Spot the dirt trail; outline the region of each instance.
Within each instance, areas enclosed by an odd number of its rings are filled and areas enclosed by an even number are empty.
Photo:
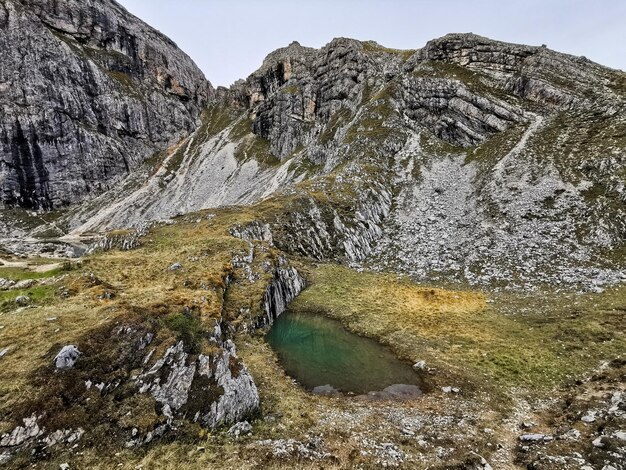
[[[33,272],[40,273],[44,273],[61,267],[62,263],[59,262],[47,264],[35,264],[29,261],[30,260],[11,261],[1,258],[0,259],[0,267],[15,268],[20,268],[27,269]]]

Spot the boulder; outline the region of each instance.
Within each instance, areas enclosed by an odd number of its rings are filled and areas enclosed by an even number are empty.
[[[252,428],[251,424],[247,421],[244,421],[237,423],[230,428],[227,433],[235,437],[239,437],[241,435],[246,435],[252,433]]]
[[[21,295],[15,298],[15,303],[22,306],[26,306],[26,305],[30,304],[31,299],[27,296]]]
[[[17,290],[24,289],[28,289],[32,287],[37,284],[37,281],[33,279],[23,279],[25,280],[18,281],[12,288],[12,289]]]
[[[76,346],[72,345],[67,345],[61,349],[54,359],[56,369],[69,369],[73,367],[77,361],[81,353]]]

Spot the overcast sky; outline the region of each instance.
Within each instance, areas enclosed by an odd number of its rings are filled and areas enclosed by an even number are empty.
[[[314,0],[118,0],[130,11],[171,38],[196,61],[213,84],[227,86],[239,78],[244,78],[259,67],[267,54],[296,40],[305,46],[321,47],[335,37],[349,37],[364,40],[373,40],[387,47],[409,49],[421,48],[427,41],[450,32],[470,32],[505,41],[535,45],[547,44],[551,49],[587,57],[606,66],[626,70],[626,0]]]

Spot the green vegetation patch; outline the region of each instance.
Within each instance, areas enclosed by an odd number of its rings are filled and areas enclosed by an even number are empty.
[[[353,143],[359,138],[372,140],[377,144],[379,144],[393,134],[396,129],[392,127],[385,125],[386,121],[394,115],[394,110],[391,104],[388,100],[378,100],[369,105],[365,111],[360,116],[357,122],[350,127],[347,132],[344,141],[349,144]]]
[[[251,134],[237,146],[234,156],[238,161],[243,162],[253,159],[260,163],[262,166],[269,167],[275,167],[280,165],[281,161],[271,153],[270,146],[270,141],[257,135]]]
[[[28,268],[14,267],[0,267],[0,278],[9,279],[14,281],[18,281],[32,279],[34,280],[54,277],[70,270],[72,265],[68,263],[65,263],[60,266],[52,268],[52,269],[40,272],[34,271]]]
[[[221,132],[234,122],[240,114],[231,108],[216,104],[208,107],[202,114],[202,123],[200,128],[196,134],[200,137],[204,137],[205,140],[218,134]]]
[[[198,315],[196,315],[191,312],[185,313],[177,313],[168,315],[163,321],[165,326],[178,334],[178,340],[183,341],[186,347],[192,352],[199,352],[199,348],[202,337],[206,335],[206,331],[203,327],[202,323]]]
[[[240,140],[252,133],[252,120],[248,117],[241,117],[234,125],[230,131],[229,136],[231,140],[236,141]]]
[[[298,86],[292,85],[293,86],[288,86],[281,89],[280,91],[283,93],[293,95],[297,94],[300,92],[300,88]]]
[[[6,312],[21,306],[16,303],[16,299],[21,296],[29,297],[30,301],[27,305],[39,305],[50,302],[55,296],[55,290],[53,286],[38,286],[20,290],[6,291],[0,291],[0,312]]]

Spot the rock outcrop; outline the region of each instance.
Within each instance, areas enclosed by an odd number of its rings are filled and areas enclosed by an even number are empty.
[[[430,41],[407,62],[407,68],[411,69],[426,61],[443,62],[457,65],[490,77],[499,88],[518,97],[555,109],[580,109],[586,107],[592,107],[609,110],[614,106],[616,97],[619,102],[624,98],[611,84],[611,71],[585,58],[560,53],[549,49],[544,45],[538,47],[507,43],[493,40],[470,33],[471,34],[452,34]]]
[[[286,310],[289,304],[302,290],[306,284],[304,279],[294,267],[287,266],[285,260],[280,260],[272,279],[265,292],[262,303],[262,308],[265,314],[263,319],[258,325],[271,325],[276,318]]]
[[[81,353],[76,346],[66,346],[54,359],[54,367],[39,369],[36,380],[46,384],[25,408],[39,408],[38,413],[20,418],[21,408],[15,410],[16,426],[9,432],[0,435],[0,463],[10,460],[14,455],[27,449],[73,444],[86,434],[90,440],[99,432],[115,435],[121,446],[134,447],[146,444],[188,422],[210,429],[232,424],[254,417],[258,412],[260,403],[258,391],[250,372],[238,357],[234,343],[223,339],[220,326],[216,327],[212,335],[207,331],[205,340],[210,343],[210,353],[198,352],[188,339],[172,342],[171,332],[152,321],[124,318],[122,324],[114,322],[78,343]],[[68,420],[74,423],[73,429],[57,428],[58,424]]]
[[[0,180],[2,188],[0,204],[5,207],[22,207],[32,209],[52,209],[83,201],[108,189],[117,181],[136,169],[147,157],[166,148],[187,135],[196,127],[202,110],[213,91],[200,70],[172,41],[130,14],[113,0],[51,2],[47,0],[8,0],[0,4],[0,105]]]
[[[148,392],[162,405],[166,416],[171,419],[175,416],[184,415],[208,428],[215,428],[223,424],[234,423],[254,415],[259,409],[259,397],[256,386],[246,367],[237,360],[235,344],[230,340],[225,342],[221,353],[211,356],[200,354],[196,360],[191,360],[183,342],[179,342],[167,350],[163,357],[156,362],[148,371],[138,377],[138,382],[141,392]],[[163,381],[163,371],[169,372]]]

